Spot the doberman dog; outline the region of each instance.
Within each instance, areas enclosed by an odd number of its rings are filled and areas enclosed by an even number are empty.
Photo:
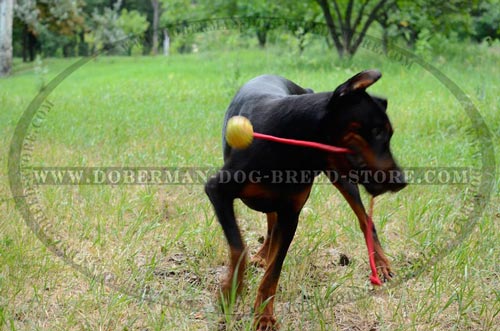
[[[229,118],[240,114],[250,120],[256,132],[287,138],[311,141],[348,148],[352,153],[331,153],[304,147],[292,146],[255,139],[247,149],[233,149],[223,140],[224,164],[220,171],[206,182],[205,190],[211,202],[229,245],[230,259],[228,276],[222,284],[222,294],[228,298],[234,283],[240,291],[243,282],[247,257],[247,251],[236,221],[233,205],[234,199],[239,198],[250,208],[267,214],[267,237],[252,261],[267,268],[259,287],[254,307],[256,330],[270,330],[277,327],[273,311],[273,303],[282,266],[297,227],[299,214],[309,196],[316,175],[324,173],[345,198],[354,212],[364,233],[368,225],[368,216],[360,198],[359,185],[363,185],[369,194],[376,196],[388,191],[396,192],[406,186],[402,171],[393,158],[390,149],[390,141],[393,130],[386,112],[387,100],[369,94],[364,90],[382,77],[378,70],[366,70],[352,77],[331,92],[315,93],[279,76],[265,75],[252,79],[239,90],[228,108],[224,122],[224,133]],[[378,270],[387,281],[394,277],[389,262],[384,253],[373,225],[371,230],[374,242],[375,260]]]

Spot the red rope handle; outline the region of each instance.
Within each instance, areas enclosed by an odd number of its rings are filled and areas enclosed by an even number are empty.
[[[367,217],[367,222],[365,232],[364,234],[369,256],[369,262],[371,270],[370,281],[373,285],[381,286],[382,284],[377,272],[376,267],[374,256],[375,254],[373,240],[373,223],[372,218],[374,206],[374,198],[371,196],[370,201],[369,211]]]
[[[352,151],[346,148],[333,146],[319,143],[315,142],[301,140],[282,138],[270,135],[254,132],[253,133],[254,138],[271,141],[281,143],[298,146],[314,148],[322,150],[329,152],[338,153],[352,153]]]

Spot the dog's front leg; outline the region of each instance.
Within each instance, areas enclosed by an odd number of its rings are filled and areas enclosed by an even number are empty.
[[[341,179],[333,173],[327,171],[325,173],[333,184],[341,193],[347,201],[358,219],[360,227],[363,232],[366,242],[366,236],[370,234],[373,236],[374,250],[375,252],[374,257],[377,268],[382,274],[385,280],[391,280],[394,275],[390,267],[390,263],[385,254],[378,238],[375,226],[372,222],[372,229],[367,229],[368,225],[368,216],[361,200],[358,186],[352,183],[347,180]]]

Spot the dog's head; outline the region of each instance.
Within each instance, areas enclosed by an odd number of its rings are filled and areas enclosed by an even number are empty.
[[[333,92],[329,101],[328,110],[329,115],[328,128],[330,137],[338,144],[349,148],[354,152],[346,156],[350,172],[355,180],[364,186],[369,193],[375,196],[388,191],[398,191],[406,186],[404,175],[394,159],[390,149],[390,140],[394,132],[387,113],[387,100],[367,94],[365,90],[382,76],[378,70],[366,70],[354,76],[341,85]]]

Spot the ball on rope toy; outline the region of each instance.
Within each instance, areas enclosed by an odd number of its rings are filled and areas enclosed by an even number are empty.
[[[226,132],[225,137],[228,144],[232,147],[238,149],[244,149],[250,146],[253,140],[253,127],[250,121],[246,117],[242,116],[233,116],[228,120],[226,128]]]

